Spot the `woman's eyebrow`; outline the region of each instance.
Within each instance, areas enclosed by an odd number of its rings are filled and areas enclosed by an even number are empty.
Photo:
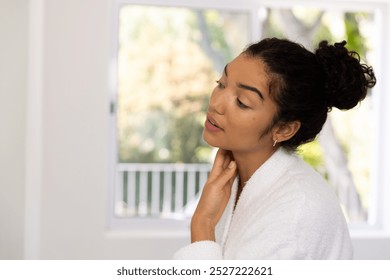
[[[226,64],[224,68],[224,73],[226,77],[228,76],[227,69],[228,64]]]
[[[243,89],[249,90],[256,93],[260,98],[260,99],[264,100],[264,97],[262,93],[255,87],[250,86],[243,84],[239,83],[236,85],[240,88],[244,88]]]
[[[256,93],[260,98],[262,100],[264,100],[264,97],[262,93],[255,87],[254,87],[240,83],[239,83],[236,85],[240,88],[244,89],[249,90]],[[223,71],[226,77],[228,76],[227,69],[228,64],[226,64]]]

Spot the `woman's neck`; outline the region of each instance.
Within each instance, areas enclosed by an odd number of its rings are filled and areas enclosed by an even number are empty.
[[[270,150],[263,151],[246,153],[244,152],[232,152],[234,160],[237,164],[239,179],[239,187],[244,188],[245,184],[250,178],[257,169],[272,156],[276,149],[268,149]]]
[[[245,153],[232,152],[234,160],[237,164],[238,170],[238,181],[237,194],[235,198],[235,207],[244,188],[246,183],[260,166],[268,160],[273,154],[277,149],[269,149],[271,150],[264,151]]]

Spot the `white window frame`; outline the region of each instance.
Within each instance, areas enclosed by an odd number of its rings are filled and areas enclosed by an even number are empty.
[[[259,12],[261,8],[290,8],[296,5],[329,10],[367,11],[375,13],[378,24],[375,36],[380,44],[377,48],[377,61],[372,61],[378,82],[374,90],[374,132],[374,142],[372,172],[372,180],[373,188],[371,196],[375,202],[367,223],[361,224],[350,224],[350,230],[353,238],[370,237],[388,237],[390,233],[390,149],[386,143],[390,143],[390,124],[390,114],[390,110],[386,111],[390,106],[390,96],[382,93],[390,92],[390,79],[386,79],[389,75],[386,65],[390,65],[390,56],[386,51],[390,46],[390,20],[385,16],[390,13],[390,0],[371,1],[367,0],[327,0],[323,1],[297,0],[290,1],[282,0],[245,0],[241,1],[229,0],[202,0],[194,1],[170,0],[115,0],[112,30],[111,69],[110,98],[111,106],[116,107],[117,99],[117,82],[118,24],[120,6],[126,4],[205,9],[232,10],[244,11],[251,15],[251,35],[252,41],[257,41],[260,36],[260,25]],[[112,113],[111,118],[110,155],[110,175],[108,213],[109,213],[108,222],[110,228],[128,228],[144,230],[149,229],[162,229],[183,228],[183,221],[179,221],[155,219],[142,219],[134,218],[122,219],[115,217],[114,212],[115,167],[117,150],[116,143],[116,113]]]

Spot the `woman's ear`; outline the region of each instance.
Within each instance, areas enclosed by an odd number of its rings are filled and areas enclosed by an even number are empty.
[[[275,126],[272,132],[273,136],[273,140],[279,142],[279,143],[291,139],[297,132],[300,128],[301,124],[300,121],[293,121],[289,122],[281,123]]]

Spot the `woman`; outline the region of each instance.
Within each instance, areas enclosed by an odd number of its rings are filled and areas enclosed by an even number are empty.
[[[211,96],[203,137],[208,144],[219,148],[214,163],[191,222],[191,244],[175,253],[175,259],[352,259],[352,248],[347,226],[337,198],[323,178],[293,153],[299,145],[313,140],[321,130],[329,111],[334,107],[344,110],[353,108],[366,97],[367,89],[373,87],[376,81],[372,68],[360,63],[358,54],[347,50],[344,42],[330,45],[324,40],[313,54],[299,45],[288,40],[272,38],[263,40],[250,46],[226,66]]]

